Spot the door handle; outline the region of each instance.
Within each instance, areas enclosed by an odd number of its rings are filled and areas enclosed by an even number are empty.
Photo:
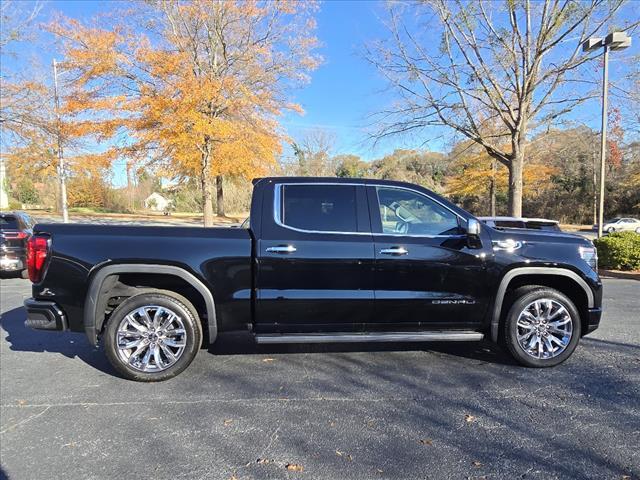
[[[389,255],[406,255],[409,253],[408,250],[403,247],[390,247],[392,248],[387,248],[380,250],[380,254]]]
[[[281,246],[269,247],[265,251],[269,253],[288,254],[293,253],[297,251],[297,249],[292,245],[279,245]]]

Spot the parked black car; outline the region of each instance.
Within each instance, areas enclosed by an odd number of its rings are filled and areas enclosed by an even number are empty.
[[[9,271],[14,272],[18,271],[22,272],[26,272],[26,249],[27,241],[31,235],[35,222],[28,214],[18,211],[12,212],[0,212],[0,271],[5,272]]]
[[[25,302],[28,313],[27,325],[38,329],[85,331],[91,343],[103,342],[108,359],[125,377],[145,382],[173,377],[189,365],[202,343],[221,341],[227,332],[245,332],[259,344],[349,342],[450,341],[478,341],[487,338],[504,345],[517,361],[528,367],[555,366],[570,357],[581,337],[597,328],[601,317],[602,285],[596,271],[596,250],[588,239],[559,232],[493,229],[445,199],[422,187],[394,181],[323,178],[266,178],[255,182],[249,228],[213,228],[70,225],[37,225],[29,245],[34,297]]]

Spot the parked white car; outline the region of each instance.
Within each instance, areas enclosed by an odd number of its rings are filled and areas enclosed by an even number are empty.
[[[619,217],[609,220],[605,221],[603,227],[603,231],[609,233],[624,231],[635,231],[636,233],[640,233],[640,220],[635,218],[625,217]],[[594,230],[597,230],[598,226],[596,223],[594,226]]]

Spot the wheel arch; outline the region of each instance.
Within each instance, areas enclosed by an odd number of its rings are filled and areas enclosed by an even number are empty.
[[[502,278],[497,291],[491,319],[491,341],[498,342],[500,324],[504,311],[506,295],[509,289],[527,284],[547,286],[557,289],[571,298],[581,314],[581,322],[586,325],[588,314],[587,309],[595,307],[595,298],[593,292],[587,283],[577,273],[564,268],[542,267],[520,267],[508,271]]]
[[[85,332],[91,344],[96,346],[99,333],[104,325],[105,315],[100,315],[98,311],[106,306],[103,295],[113,287],[117,281],[119,275],[128,274],[144,274],[170,276],[176,277],[190,285],[201,298],[206,312],[207,318],[203,325],[208,330],[208,340],[210,344],[216,341],[217,335],[217,324],[214,298],[209,288],[193,274],[181,267],[169,265],[155,264],[113,264],[102,267],[92,275],[84,304],[84,324]]]

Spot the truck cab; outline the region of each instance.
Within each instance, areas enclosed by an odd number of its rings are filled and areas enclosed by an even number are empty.
[[[92,343],[102,342],[114,367],[127,378],[144,381],[164,380],[186,369],[200,344],[223,341],[224,333],[243,331],[259,344],[294,343],[435,341],[479,341],[485,339],[501,344],[523,365],[535,367],[556,366],[571,355],[581,336],[597,328],[601,313],[602,286],[596,271],[596,250],[588,239],[560,232],[494,229],[440,196],[417,185],[373,179],[356,179],[276,177],[255,181],[250,217],[244,228],[184,228],[36,225],[31,251],[40,250],[41,266],[32,270],[33,298],[26,301],[30,327],[85,331]]]

